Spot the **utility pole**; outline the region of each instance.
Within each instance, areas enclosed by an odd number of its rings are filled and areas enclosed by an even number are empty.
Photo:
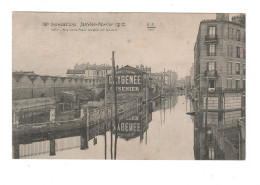
[[[208,94],[209,80],[208,69],[207,71],[207,83],[206,96],[206,106],[205,119],[205,129],[207,126],[207,121],[208,107]]]
[[[104,126],[105,130],[104,132],[105,146],[105,159],[107,159],[107,138],[106,136],[108,119],[107,112],[108,114],[107,109],[107,86],[108,80],[107,76],[108,78],[107,73],[107,69],[105,69],[106,73],[105,74],[105,128]]]
[[[115,64],[114,55],[115,51],[112,51],[112,61],[113,77],[113,83],[114,81],[113,85],[114,97],[115,115],[115,138],[114,159],[116,159],[117,143],[117,132],[118,122],[117,118],[118,120],[117,115],[117,98],[116,83],[116,75]]]
[[[146,117],[146,125],[148,125],[148,97],[149,95],[148,86],[147,82],[148,84],[147,72],[146,70],[146,97],[145,95],[146,99],[146,107],[145,111]],[[147,137],[147,130],[146,132],[146,139]],[[146,140],[146,145],[147,143],[147,138]]]
[[[113,107],[111,104],[111,123],[110,127],[111,133],[111,139],[110,137],[111,141],[110,149],[111,157],[111,161],[113,158],[113,124],[114,126],[113,121]]]
[[[162,86],[163,80],[163,75],[161,71],[161,79],[160,77],[161,81],[160,79],[161,85],[161,89],[160,94],[161,92],[160,96],[162,96],[163,92],[163,84]],[[161,98],[160,97],[160,99],[161,99]]]
[[[208,144],[207,129],[207,122],[208,108],[208,95],[209,81],[209,70],[207,66],[207,81],[206,96],[206,105],[205,120],[205,141],[206,145],[205,143],[206,149],[206,153],[208,158]]]
[[[165,76],[166,71],[165,73],[165,67],[164,70],[164,86],[165,84],[165,78],[166,74]]]

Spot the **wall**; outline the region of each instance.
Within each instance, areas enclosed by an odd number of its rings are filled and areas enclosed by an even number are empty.
[[[207,116],[208,124],[212,124],[216,125],[224,123],[225,124],[231,124],[236,123],[236,122],[239,118],[243,117],[242,110],[245,108],[242,106],[245,106],[242,101],[243,94],[235,92],[237,93],[224,92],[226,93],[215,94],[209,93],[208,102],[208,114]],[[204,93],[203,97],[202,108],[204,110],[203,117],[203,123],[205,123],[205,119],[206,101],[206,96]]]

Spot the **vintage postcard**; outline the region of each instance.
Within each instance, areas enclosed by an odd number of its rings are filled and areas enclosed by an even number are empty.
[[[69,13],[47,12],[13,12],[12,23],[12,152],[14,159],[80,159],[135,160],[245,160],[245,113],[246,39],[246,15],[242,13],[212,13],[208,14],[190,13]]]

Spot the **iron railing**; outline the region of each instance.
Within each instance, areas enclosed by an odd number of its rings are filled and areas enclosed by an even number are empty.
[[[205,35],[205,40],[207,43],[210,42],[218,42],[218,35]]]

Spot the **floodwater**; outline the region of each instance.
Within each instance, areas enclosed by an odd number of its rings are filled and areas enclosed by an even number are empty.
[[[140,135],[128,140],[119,137],[117,143],[117,159],[122,160],[146,160],[150,159],[155,160],[165,160],[169,159],[178,160],[194,160],[194,154],[193,148],[194,144],[194,126],[191,117],[185,113],[190,111],[190,101],[184,97],[186,96],[176,96],[167,99],[159,105],[158,109],[152,113],[152,119],[147,130],[143,133],[143,140]],[[93,140],[90,140],[88,144],[89,148],[85,150],[81,150],[77,147],[69,150],[57,151],[55,156],[43,155],[38,155],[30,158],[53,159],[105,159],[105,135],[100,135],[96,137],[98,143],[94,145]],[[111,145],[111,133],[107,131],[107,149],[106,151],[107,159],[111,159],[110,151]],[[79,136],[74,138],[75,140],[79,141]],[[114,138],[113,143],[114,145]]]

